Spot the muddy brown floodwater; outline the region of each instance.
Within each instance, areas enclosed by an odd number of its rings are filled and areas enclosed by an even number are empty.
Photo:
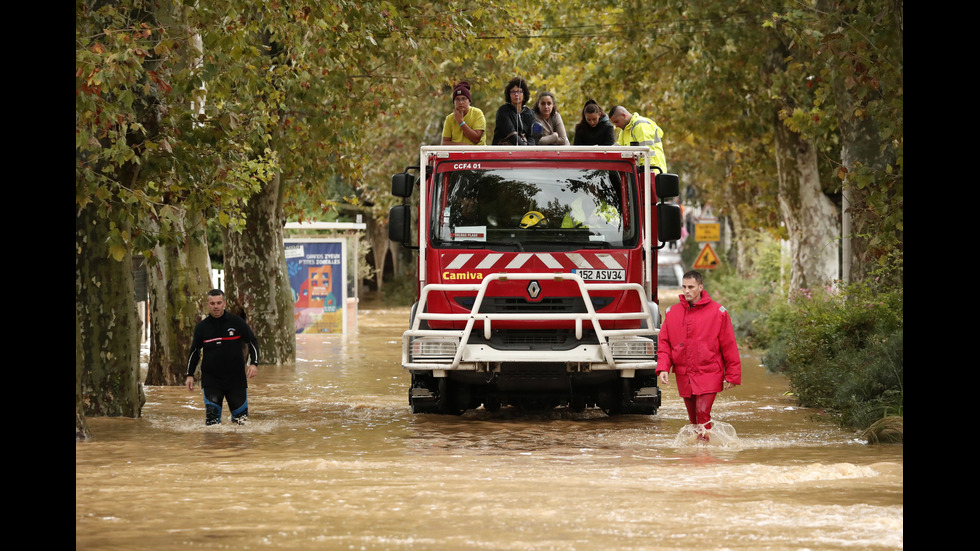
[[[507,407],[493,414],[479,409],[458,417],[411,414],[407,401],[408,374],[400,368],[400,336],[408,321],[408,309],[361,311],[357,332],[349,336],[299,336],[297,365],[262,369],[250,387],[250,423],[243,428],[228,423],[205,428],[201,395],[179,387],[148,387],[142,419],[90,418],[93,440],[76,443],[76,550],[232,549],[503,550],[640,550],[727,549],[764,550],[903,549],[903,446],[869,446],[811,410],[796,407],[783,377],[766,373],[755,353],[743,353],[743,385],[718,396],[713,416],[733,428],[738,437],[729,444],[696,445],[678,436],[688,421],[675,387],[664,389],[664,405],[655,416],[608,417],[598,410],[575,413],[562,409],[530,417]]]

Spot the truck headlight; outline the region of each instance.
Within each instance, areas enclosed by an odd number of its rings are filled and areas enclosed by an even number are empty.
[[[458,345],[458,339],[441,337],[418,337],[413,340],[411,344],[411,354],[414,359],[426,359],[430,360],[439,359],[445,359],[450,360],[455,356]]]
[[[653,340],[639,337],[629,339],[613,340],[610,341],[610,350],[614,358],[653,358],[656,353],[655,343]]]

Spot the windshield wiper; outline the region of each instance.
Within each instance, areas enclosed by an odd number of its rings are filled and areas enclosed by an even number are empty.
[[[580,246],[579,248],[613,248],[613,246],[610,242],[604,241],[587,241],[589,242],[574,243]]]
[[[525,250],[520,242],[512,241],[450,241],[440,240],[435,243],[437,246],[453,248],[492,248],[496,247],[503,248],[513,248],[521,253]]]
[[[552,246],[558,249],[569,250],[595,248],[614,248],[611,243],[604,241],[565,241],[543,240],[524,240],[524,244],[531,244],[541,246]]]

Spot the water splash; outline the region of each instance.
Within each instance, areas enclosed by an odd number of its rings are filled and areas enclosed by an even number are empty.
[[[714,420],[710,429],[701,424],[690,424],[683,426],[675,438],[673,443],[674,447],[703,446],[720,447],[736,449],[741,449],[743,445],[732,425],[720,421]]]

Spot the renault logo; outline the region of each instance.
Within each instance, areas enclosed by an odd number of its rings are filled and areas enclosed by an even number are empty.
[[[541,291],[541,287],[537,281],[532,280],[529,284],[527,288],[527,293],[531,299],[536,299],[540,295]]]

